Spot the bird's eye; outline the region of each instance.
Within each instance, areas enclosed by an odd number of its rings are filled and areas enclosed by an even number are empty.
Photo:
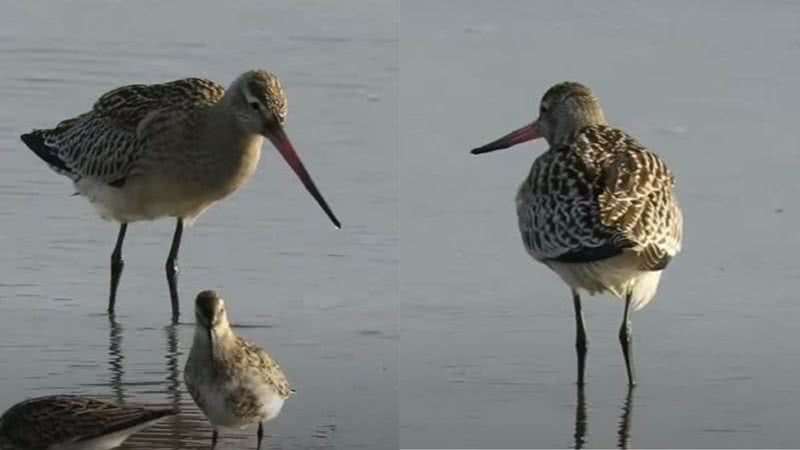
[[[548,108],[545,104],[541,104],[540,107],[540,114],[546,113],[548,109]]]
[[[253,101],[249,103],[249,104],[252,109],[257,111],[260,110],[260,105],[258,102],[254,101]]]

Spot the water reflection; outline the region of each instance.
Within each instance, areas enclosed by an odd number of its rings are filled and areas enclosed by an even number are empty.
[[[630,386],[627,391],[625,400],[621,408],[622,412],[619,423],[618,434],[618,448],[625,449],[629,448],[631,431],[631,423],[633,411],[633,397],[634,387]]]
[[[123,328],[115,319],[114,314],[108,315],[109,323],[109,359],[110,385],[115,397],[116,401],[120,402],[124,402],[124,392],[122,382],[124,370],[123,365],[124,357],[121,349]]]
[[[120,448],[135,449],[207,449],[210,443],[208,438],[210,431],[205,419],[182,389],[182,379],[180,367],[180,356],[179,325],[169,325],[164,328],[164,358],[163,381],[157,381],[155,390],[152,383],[140,381],[130,385],[125,385],[125,353],[122,346],[125,330],[113,316],[109,315],[108,347],[109,383],[113,396],[117,401],[135,403],[144,401],[139,397],[148,394],[157,394],[164,399],[155,401],[147,399],[147,403],[162,406],[170,405],[180,413],[134,435]],[[134,392],[139,386],[149,389],[140,393]],[[245,448],[238,441],[234,448]],[[229,440],[237,441],[236,436]]]
[[[577,384],[577,401],[575,413],[574,442],[574,449],[580,449],[584,448],[585,442],[585,437],[588,425],[585,392],[584,384]]]
[[[575,412],[574,429],[574,449],[583,449],[586,445],[586,435],[588,428],[588,422],[587,407],[585,389],[583,385],[577,385],[577,400]],[[629,387],[626,393],[625,400],[620,408],[621,412],[619,419],[617,433],[617,447],[621,449],[628,449],[630,445],[631,429],[633,410],[633,399],[634,387]]]
[[[176,324],[172,324],[165,327],[166,338],[167,342],[166,351],[166,371],[167,391],[174,408],[179,408],[181,401],[181,382],[179,366],[179,344]]]

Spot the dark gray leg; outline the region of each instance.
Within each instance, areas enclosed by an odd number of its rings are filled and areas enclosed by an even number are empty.
[[[177,261],[183,229],[183,219],[178,217],[168,258],[166,262],[166,274],[169,287],[172,309],[172,316],[173,322],[177,322],[179,315],[179,301],[177,285],[177,278],[179,270]]]
[[[212,444],[211,448],[213,449],[216,446],[218,438],[218,432],[216,428],[214,428],[212,434]]]
[[[635,382],[632,352],[632,330],[630,316],[630,307],[631,297],[629,293],[625,298],[624,317],[619,332],[619,337],[625,361],[629,386],[634,386]]]
[[[115,246],[111,256],[111,275],[110,292],[108,308],[108,313],[113,315],[115,306],[117,288],[124,266],[124,261],[122,257],[122,248],[127,228],[127,223],[122,223],[120,226]]]
[[[577,383],[580,387],[584,385],[585,366],[586,354],[587,356],[588,343],[582,311],[581,300],[578,291],[574,289],[572,291],[575,312],[576,328],[576,348],[578,364],[577,363],[578,370]]]
[[[257,433],[257,450],[261,448],[261,445],[263,437],[263,423],[259,423],[259,425]]]

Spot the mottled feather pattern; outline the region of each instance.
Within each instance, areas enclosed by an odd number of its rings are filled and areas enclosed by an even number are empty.
[[[674,180],[667,166],[659,157],[645,149],[637,140],[618,129],[602,125],[582,128],[570,141],[570,145],[551,149],[535,160],[529,176],[518,191],[517,202],[519,223],[525,245],[531,254],[539,260],[557,259],[564,255],[599,248],[598,259],[609,256],[609,249],[629,250],[641,253],[640,270],[660,270],[680,250],[681,236],[681,214],[673,195]]]
[[[61,122],[55,128],[47,130],[33,130],[33,134],[41,137],[45,148],[38,151],[47,151],[63,163],[59,165],[49,164],[58,172],[68,176],[76,181],[83,177],[90,177],[112,185],[121,184],[135,168],[138,160],[151,144],[151,137],[164,130],[166,120],[180,120],[189,117],[199,117],[199,112],[219,101],[225,92],[223,87],[211,81],[198,78],[188,78],[166,83],[149,85],[139,84],[120,87],[101,96],[95,103],[91,111]],[[191,111],[185,118],[180,111]]]
[[[225,352],[214,352],[213,370],[211,376],[220,383],[224,383],[242,376],[242,374],[236,371],[243,367],[249,368],[247,374],[255,378],[260,382],[272,386],[281,397],[288,398],[294,391],[276,361],[264,350],[239,336],[235,336],[235,344],[226,346]]]
[[[193,346],[184,374],[187,388],[197,405],[208,415],[210,406],[206,397],[209,393],[202,390],[216,386],[219,394],[223,396],[227,409],[242,420],[249,421],[254,419],[263,420],[263,399],[256,392],[259,386],[267,386],[283,399],[290,397],[295,392],[277,362],[264,350],[240,337],[230,334],[215,339],[220,347],[214,350],[213,354],[208,354],[204,349]],[[207,357],[211,359],[208,364],[203,359]]]
[[[242,364],[259,368],[258,375],[264,382],[272,386],[282,398],[288,398],[295,390],[291,386],[279,365],[269,354],[257,346],[247,341],[241,337],[237,335],[238,347],[240,351],[237,357],[243,360]]]
[[[186,78],[169,82],[149,85],[141,84],[130,85],[117,88],[102,95],[95,103],[93,107],[93,112],[118,121],[122,125],[135,128],[140,121],[151,112],[164,107],[174,107],[182,109],[192,109],[198,107],[213,105],[223,97],[225,90],[221,85],[209,80],[198,78]]]
[[[276,76],[268,72],[262,71],[252,71],[248,73],[248,88],[250,93],[256,96],[263,105],[276,116],[282,125],[285,121],[288,109],[287,99],[280,82]]]
[[[108,401],[70,395],[57,395],[31,399],[15,405],[0,418],[0,436],[19,446],[32,449],[47,448],[50,444],[81,441],[92,439],[139,425],[176,413],[173,409],[152,409],[124,406]]]

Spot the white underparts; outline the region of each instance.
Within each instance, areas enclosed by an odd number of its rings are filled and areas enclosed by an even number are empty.
[[[570,287],[587,292],[592,295],[597,293],[608,292],[623,300],[629,295],[631,296],[631,307],[635,310],[641,310],[655,297],[662,271],[643,271],[631,266],[631,259],[625,255],[621,255],[602,260],[585,263],[563,263],[551,261],[545,263],[560,276]]]

